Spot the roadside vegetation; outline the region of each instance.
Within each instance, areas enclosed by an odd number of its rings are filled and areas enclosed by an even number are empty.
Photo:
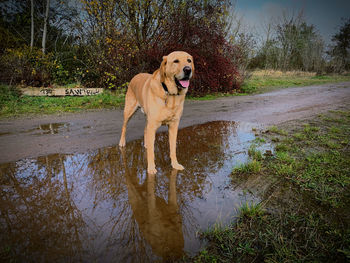
[[[107,90],[102,94],[96,96],[78,97],[36,97],[22,96],[19,90],[15,86],[0,85],[0,118],[13,117],[20,116],[26,114],[48,114],[68,112],[77,112],[82,110],[103,109],[110,109],[122,107],[124,103],[125,91],[120,89],[113,91]],[[189,96],[188,100],[213,100],[221,97],[234,96],[241,96],[265,92],[281,88],[332,83],[350,81],[350,75],[331,75],[317,76],[316,73],[304,72],[287,72],[283,73],[279,71],[263,71],[253,71],[250,78],[243,82],[242,91],[238,93],[214,93],[200,97]],[[65,85],[67,87],[72,85]]]
[[[72,97],[74,96],[58,97],[38,97],[22,96],[19,91],[19,90],[14,87],[4,85],[0,85],[0,118],[22,116],[30,114],[48,114],[70,112],[77,112],[82,110],[99,109],[108,109],[120,107],[124,102],[125,93],[118,94],[107,91],[101,94],[92,96]]]
[[[346,74],[329,74],[319,75],[315,72],[295,71],[288,71],[284,72],[277,70],[255,70],[248,79],[246,79],[241,88],[242,92],[246,94],[259,93],[266,92],[277,88],[281,88],[302,86],[317,85],[321,84],[341,82],[350,81],[350,73]]]
[[[334,111],[307,122],[288,123],[278,127],[274,126],[266,130],[251,147],[248,153],[251,158],[251,162],[239,167],[234,168],[231,175],[233,183],[244,187],[245,183],[253,178],[255,185],[262,181],[268,186],[265,190],[257,189],[248,189],[262,200],[260,204],[247,203],[240,208],[238,217],[234,223],[227,227],[215,227],[202,234],[204,238],[208,240],[208,246],[193,261],[198,262],[345,262],[350,259],[350,214],[348,209],[350,202],[350,111]],[[258,150],[259,142],[264,140],[276,142],[274,155],[268,152],[263,153]]]

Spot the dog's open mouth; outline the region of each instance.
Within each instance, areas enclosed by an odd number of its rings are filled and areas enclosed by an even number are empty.
[[[188,88],[189,86],[189,84],[190,82],[188,77],[184,78],[180,80],[178,80],[175,76],[175,82],[178,87],[183,88],[181,89]]]

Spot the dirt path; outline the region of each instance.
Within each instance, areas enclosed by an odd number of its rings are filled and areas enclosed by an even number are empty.
[[[104,110],[100,111],[71,114],[55,115],[7,120],[0,121],[0,163],[15,161],[23,158],[34,157],[55,153],[77,153],[117,144],[119,139],[123,114],[122,110]],[[223,98],[211,101],[187,101],[181,121],[180,128],[215,120],[229,120],[262,125],[268,125],[275,124],[290,120],[305,118],[333,109],[342,109],[350,106],[350,82],[324,85],[283,89],[259,95]],[[143,137],[145,118],[139,110],[129,122],[127,136],[128,141]],[[163,126],[160,130],[166,129]]]

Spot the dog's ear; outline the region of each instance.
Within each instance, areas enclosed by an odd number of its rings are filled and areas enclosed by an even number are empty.
[[[160,66],[160,78],[161,82],[164,82],[165,81],[166,73],[166,72],[167,56],[163,56],[163,58],[162,62]]]

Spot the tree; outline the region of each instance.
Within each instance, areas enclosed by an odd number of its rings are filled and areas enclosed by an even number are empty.
[[[47,28],[47,24],[49,15],[50,4],[50,0],[47,0],[46,7],[45,15],[44,20],[43,34],[42,39],[42,51],[45,55],[46,45]]]
[[[289,16],[285,13],[271,25],[268,26],[268,36],[262,45],[256,57],[252,61],[252,66],[257,66],[263,68],[279,69],[284,71],[289,70],[322,71],[324,60],[323,56],[324,52],[324,43],[321,37],[317,31],[314,25],[307,24],[303,15],[302,10],[296,15]],[[272,36],[270,36],[272,30]]]
[[[35,1],[31,0],[31,38],[30,47],[32,50],[34,43],[34,2]]]
[[[346,19],[343,19],[343,23],[340,27],[338,32],[334,35],[333,34],[332,40],[333,44],[328,52],[332,59],[331,63],[331,67],[333,71],[339,72],[350,69],[350,18]]]

